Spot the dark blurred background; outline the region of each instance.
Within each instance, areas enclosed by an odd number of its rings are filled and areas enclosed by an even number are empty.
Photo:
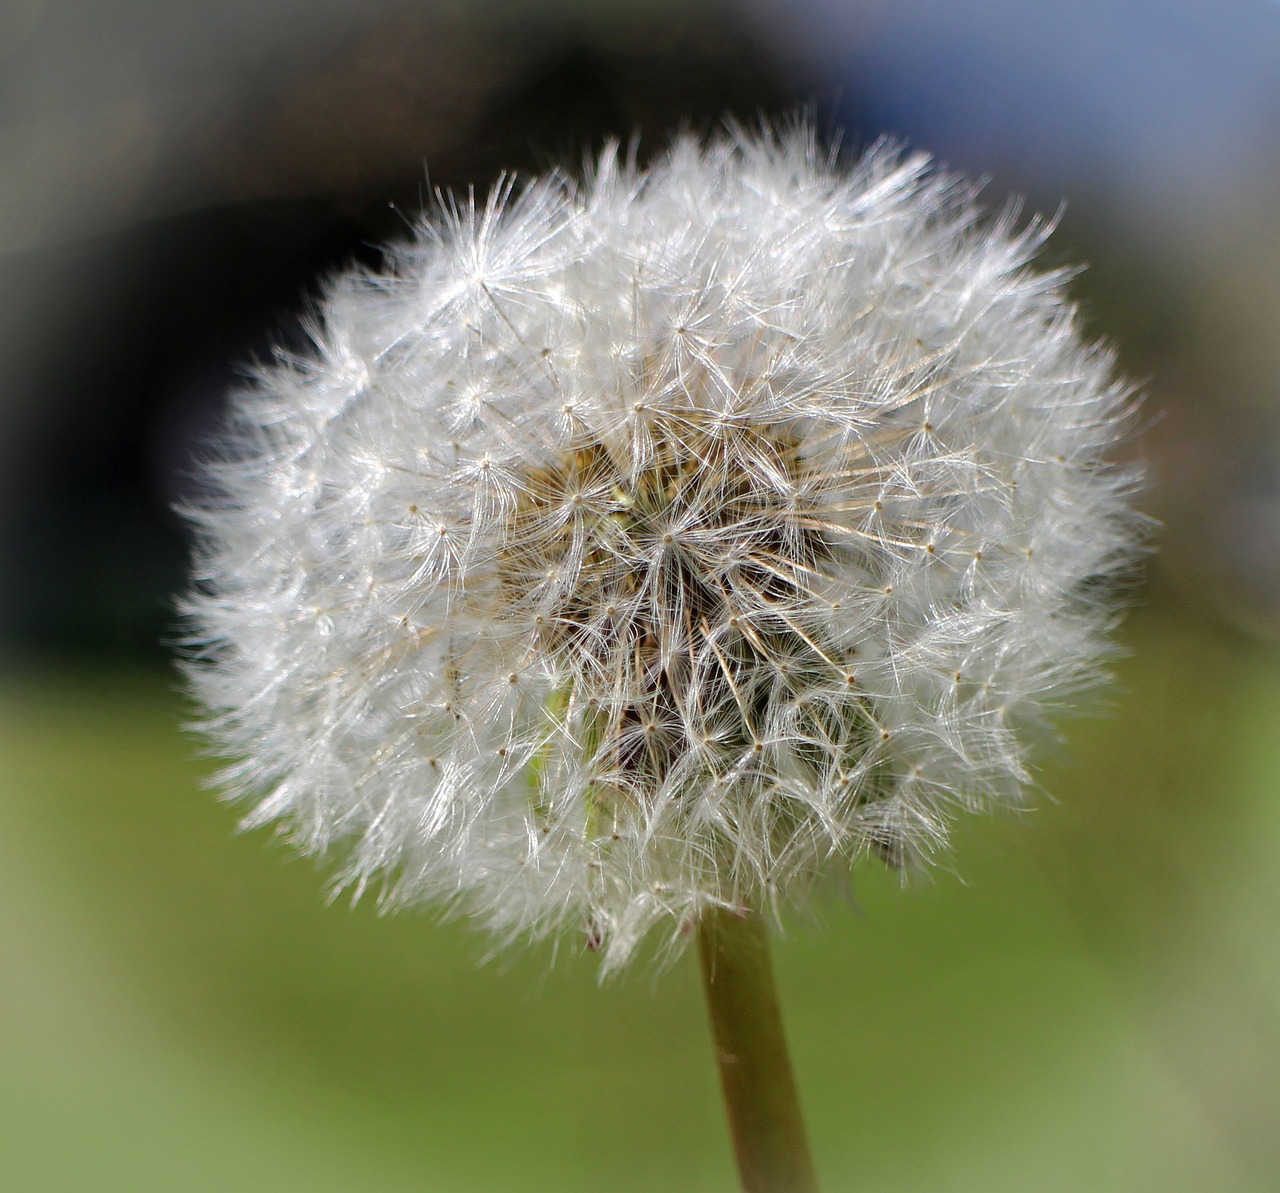
[[[1125,632],[1129,651],[1105,717],[1071,725],[1035,816],[964,827],[951,874],[904,893],[871,868],[854,876],[855,907],[825,903],[778,947],[779,966],[821,1170],[828,1190],[1262,1190],[1280,1187],[1280,1054],[1280,354],[1280,3],[1269,0],[1091,0],[1056,7],[1003,0],[528,0],[411,4],[390,0],[0,0],[0,907],[0,1166],[21,1190],[730,1189],[733,1178],[691,966],[597,990],[590,960],[567,948],[476,967],[485,944],[459,926],[323,905],[323,876],[258,836],[233,838],[235,814],[196,789],[205,772],[167,656],[188,547],[173,506],[246,363],[298,338],[294,321],[320,274],[376,257],[439,186],[484,190],[501,170],[573,169],[609,136],[658,153],[670,131],[811,109],[819,128],[854,148],[889,133],[986,182],[992,208],[1018,193],[1032,210],[1063,213],[1045,263],[1088,265],[1073,287],[1091,334],[1112,343],[1148,397],[1137,443],[1151,479],[1144,506],[1164,523]]]

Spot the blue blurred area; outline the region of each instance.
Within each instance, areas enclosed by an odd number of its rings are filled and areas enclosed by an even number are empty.
[[[762,1],[757,10],[804,55],[847,88],[844,109],[861,123],[905,134],[964,170],[989,175],[1051,201],[1064,194],[1089,197],[1124,211],[1136,225],[1154,224],[1165,232],[1185,231],[1188,221],[1217,215],[1256,188],[1276,185],[1280,163],[1280,7],[1271,0],[1133,0],[1030,4],[1016,0],[915,0],[898,4],[810,0],[781,8]]]

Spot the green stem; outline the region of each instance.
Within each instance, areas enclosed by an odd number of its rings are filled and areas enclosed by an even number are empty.
[[[756,912],[737,913],[715,908],[704,915],[699,926],[699,949],[704,987],[717,1056],[718,1066],[743,1193],[817,1193],[817,1184],[786,1046],[764,921]]]

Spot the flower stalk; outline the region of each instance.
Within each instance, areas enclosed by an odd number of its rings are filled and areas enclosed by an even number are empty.
[[[817,1193],[817,1182],[786,1044],[765,925],[760,914],[714,908],[703,915],[697,936],[702,976],[721,1084],[743,1193]]]

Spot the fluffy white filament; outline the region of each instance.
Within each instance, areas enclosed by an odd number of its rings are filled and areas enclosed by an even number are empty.
[[[389,904],[435,901],[469,912],[509,939],[577,928],[613,968],[656,926],[673,942],[710,905],[775,907],[867,848],[896,865],[934,853],[956,811],[1018,801],[1027,779],[1025,748],[1048,707],[1098,678],[1110,618],[1106,581],[1132,558],[1138,524],[1127,506],[1134,476],[1104,463],[1131,405],[1107,353],[1080,341],[1061,276],[1028,270],[1045,228],[981,220],[970,190],[917,156],[878,146],[847,171],[798,132],[677,141],[663,160],[641,171],[607,150],[584,183],[556,176],[495,190],[486,203],[448,202],[375,272],[352,272],[329,283],[311,330],[314,352],[266,366],[234,405],[232,449],[212,467],[218,496],[193,514],[203,531],[197,590],[188,603],[200,651],[189,669],[232,794],[255,801],[248,823],[277,822],[303,850],[340,854],[344,885],[382,877]]]

